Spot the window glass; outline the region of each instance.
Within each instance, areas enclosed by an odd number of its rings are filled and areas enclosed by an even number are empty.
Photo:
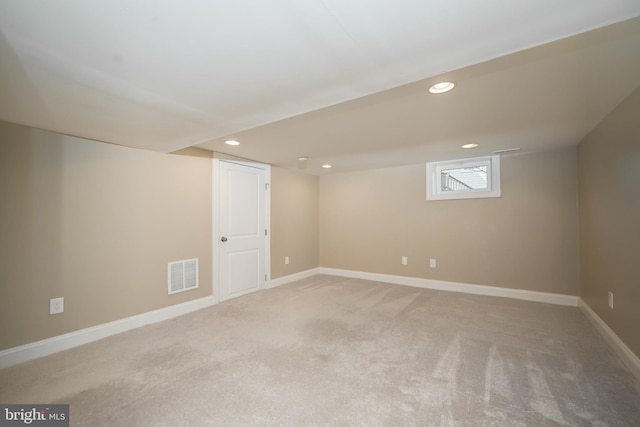
[[[488,168],[485,164],[484,166],[476,166],[442,170],[440,178],[442,191],[454,191],[477,190],[486,190],[488,187]]]

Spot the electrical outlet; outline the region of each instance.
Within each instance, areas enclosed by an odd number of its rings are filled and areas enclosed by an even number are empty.
[[[288,265],[289,263],[289,256],[285,256],[285,260],[284,258],[285,265]]]
[[[613,309],[613,294],[612,292],[608,292],[608,305],[610,309]]]
[[[408,258],[406,256],[402,256],[402,260],[401,258],[402,265],[407,265],[408,263]]]
[[[56,298],[50,299],[50,315],[58,314],[63,313],[64,309],[64,299],[65,298],[61,297],[60,298]]]
[[[430,259],[430,263],[429,264],[430,268],[436,268],[436,259]]]

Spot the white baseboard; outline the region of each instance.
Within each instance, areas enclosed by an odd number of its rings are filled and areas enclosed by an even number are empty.
[[[421,288],[473,294],[489,296],[495,296],[560,305],[571,306],[578,306],[578,300],[577,296],[522,290],[481,285],[476,285],[419,278],[390,275],[329,268],[320,268],[320,273],[323,274],[355,278],[416,287]]]
[[[640,382],[640,360],[626,345],[615,333],[593,310],[585,301],[580,298],[578,304],[580,309],[595,327],[605,340],[622,360],[625,365],[629,368]]]
[[[146,325],[169,319],[202,309],[215,304],[214,296],[210,296],[164,308],[118,320],[39,341],[0,351],[0,369],[21,363],[91,342]]]
[[[284,285],[285,284],[311,277],[315,275],[320,274],[320,268],[316,268],[308,270],[281,277],[270,281],[267,287],[269,289]]]
[[[5,350],[0,351],[0,369],[48,355],[146,325],[169,319],[208,307],[217,303],[213,296],[203,298],[164,308],[77,331]],[[440,281],[427,279],[327,268],[320,267],[271,280],[267,288],[273,288],[319,274],[323,274],[363,279],[430,289],[502,297],[571,306],[578,306],[578,297],[574,296],[468,284]],[[633,356],[631,352],[611,330],[611,335],[616,338],[627,352]],[[608,329],[606,325],[593,313],[594,318],[598,320]],[[635,357],[636,369],[640,372],[638,361]],[[590,310],[586,304],[584,310]]]

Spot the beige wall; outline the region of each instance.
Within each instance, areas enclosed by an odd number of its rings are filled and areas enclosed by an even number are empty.
[[[425,201],[425,164],[419,165],[322,176],[320,180],[320,266],[387,274],[573,295],[578,295],[576,148],[538,153],[502,156],[502,197],[491,199]],[[428,258],[437,259],[437,269],[428,268]],[[401,256],[408,256],[408,266],[401,265]]]
[[[579,145],[579,198],[581,277],[581,298],[593,309],[636,355],[640,358],[640,89],[637,90],[604,119]],[[609,309],[607,304],[609,291],[614,293],[614,310]]]
[[[0,122],[0,349],[8,348],[202,297],[211,294],[211,159],[168,155],[100,143]],[[200,289],[167,296],[167,262],[189,258],[200,258]],[[65,297],[65,313],[49,316],[49,298]]]
[[[271,217],[271,275],[273,279],[319,267],[319,221],[318,217],[319,187],[319,181],[318,177],[287,170],[272,166],[271,173],[272,188],[271,193],[272,212]],[[290,265],[285,265],[284,260],[285,256],[289,257]]]

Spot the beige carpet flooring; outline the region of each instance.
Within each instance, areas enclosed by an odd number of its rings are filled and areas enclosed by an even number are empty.
[[[331,276],[318,276],[243,297],[181,317],[142,328],[0,371],[0,403],[70,403],[72,426],[326,426],[640,426],[640,385],[577,308],[430,290]]]

